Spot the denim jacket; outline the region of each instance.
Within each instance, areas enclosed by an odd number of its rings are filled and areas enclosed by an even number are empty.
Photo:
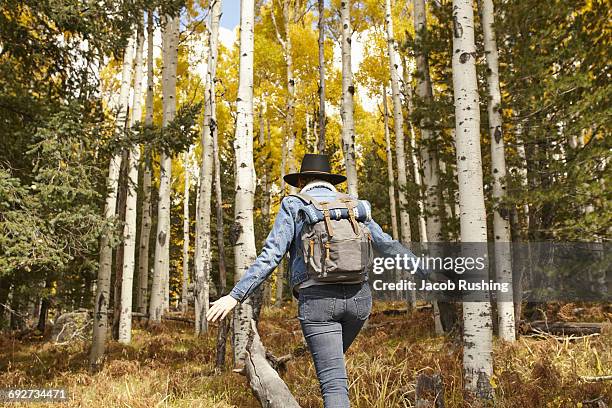
[[[240,280],[228,294],[241,303],[249,297],[253,292],[273,271],[278,265],[288,250],[290,255],[289,276],[289,284],[293,294],[297,296],[292,288],[308,279],[306,266],[299,249],[301,246],[300,237],[304,222],[303,218],[298,216],[300,210],[306,205],[300,198],[293,196],[287,196],[282,201],[272,229],[266,240],[262,251]],[[411,257],[415,256],[411,251],[385,233],[382,229],[373,219],[365,223],[372,233],[372,240],[375,250],[385,256],[407,255]],[[301,190],[319,201],[332,201],[338,193],[330,183],[313,182]]]

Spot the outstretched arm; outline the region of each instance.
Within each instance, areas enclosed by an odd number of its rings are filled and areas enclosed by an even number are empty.
[[[239,301],[241,303],[249,297],[253,292],[272,272],[276,268],[287,251],[293,239],[295,226],[293,217],[289,207],[290,204],[286,199],[281,202],[281,207],[275,219],[274,225],[265,242],[264,247],[255,261],[236,284],[229,294],[212,303],[207,315],[207,319],[214,321],[219,317],[224,318],[236,305]]]

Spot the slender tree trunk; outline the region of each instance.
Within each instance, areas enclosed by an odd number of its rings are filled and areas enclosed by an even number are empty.
[[[353,83],[351,60],[351,42],[352,32],[350,12],[351,6],[351,0],[343,0],[341,3],[341,23],[342,27],[341,31],[342,79],[342,104],[341,108],[342,126],[342,146],[345,162],[347,181],[348,193],[354,197],[358,197],[358,181],[356,164],[355,145],[354,102],[353,100],[355,91]]]
[[[417,157],[416,136],[414,126],[411,120],[409,120],[410,136],[410,152],[412,161],[414,177],[414,181],[420,192],[422,186],[421,173],[418,156]],[[403,69],[404,95],[407,107],[408,115],[412,115],[413,111],[413,101],[412,82],[410,73],[410,69],[405,58],[402,58],[403,64]],[[424,243],[428,242],[424,205],[419,193],[419,198],[417,199],[418,217],[418,222],[420,241]]]
[[[426,194],[426,201],[429,212],[427,219],[427,233],[428,241],[434,242],[438,242],[442,241],[442,230],[439,212],[440,204],[438,183],[439,185],[439,180],[438,157],[433,133],[423,121],[419,124],[423,146],[421,153],[424,177],[424,183]],[[429,71],[428,57],[426,53],[417,49],[416,65],[417,67],[417,83],[416,92],[418,97],[422,99],[427,103],[430,103],[432,98],[432,88]],[[425,0],[413,0],[414,4],[414,27],[416,34],[416,41],[419,47],[423,47],[423,39],[426,34],[427,26],[425,4]]]
[[[208,329],[206,315],[209,305],[211,258],[211,229],[210,229],[214,155],[213,148],[213,133],[217,133],[216,119],[215,86],[218,43],[219,20],[221,13],[221,1],[213,1],[210,7],[210,21],[208,67],[205,90],[204,120],[202,142],[202,159],[200,179],[199,209],[196,221],[195,303],[196,334],[206,333]]]
[[[292,5],[286,1],[282,1],[282,8],[284,23],[285,37],[283,38],[277,24],[274,9],[271,10],[271,15],[278,40],[282,47],[286,65],[287,95],[285,117],[285,133],[287,140],[287,160],[289,164],[289,172],[293,174],[296,170],[295,153],[296,134],[295,127],[295,82],[293,66],[292,43],[290,31],[292,16],[291,9]],[[290,192],[293,193],[297,192],[296,187],[290,186]]]
[[[400,222],[399,227],[401,240],[406,246],[412,241],[411,237],[410,222],[408,210],[408,201],[406,196],[407,180],[404,139],[402,106],[400,96],[400,79],[398,70],[399,64],[396,45],[393,30],[393,23],[391,11],[391,0],[385,0],[385,21],[387,36],[388,53],[389,61],[393,107],[394,127],[398,176],[398,191]]]
[[[138,176],[140,157],[140,146],[135,144],[130,148],[127,181],[127,193],[125,211],[125,223],[123,233],[123,273],[121,287],[121,304],[118,339],[120,343],[129,344],[131,340],[132,306],[133,281],[135,266],[136,236]],[[144,28],[139,26],[137,37],[137,44],[135,62],[133,104],[131,123],[133,127],[142,120],[142,88],[143,66]]]
[[[427,241],[436,243],[442,241],[442,225],[440,219],[440,208],[439,173],[436,141],[433,133],[422,120],[419,126],[421,133],[422,148],[420,152],[423,171],[423,180],[426,206],[428,210],[426,221],[426,229]],[[427,103],[431,103],[432,97],[432,87],[429,70],[428,56],[426,52],[417,49],[416,60],[416,73],[417,85],[416,90],[417,96]],[[415,39],[419,47],[423,47],[423,41],[427,31],[425,0],[413,0],[414,10],[414,19]],[[452,323],[453,317],[452,305],[448,304],[442,305],[434,300],[434,317],[436,334],[442,334],[445,328],[442,322],[447,320]]]
[[[393,168],[393,160],[390,137],[388,118],[388,108],[386,87],[383,85],[383,105],[386,151],[388,179],[389,185],[388,190],[390,205],[391,218],[393,239],[396,240],[399,238],[395,197],[394,175]]]
[[[46,290],[45,293],[40,302],[40,306],[38,318],[37,329],[39,331],[43,334],[46,328],[46,322],[50,305],[49,292],[53,284],[50,278],[46,278],[44,286]]]
[[[143,194],[141,216],[141,223],[139,253],[139,267],[137,301],[139,313],[146,313],[147,309],[147,305],[149,270],[149,251],[150,235],[152,223],[151,218],[151,190],[152,182],[151,159],[151,150],[148,146],[144,146],[143,174]],[[147,86],[145,102],[145,126],[152,129],[153,123],[153,90],[154,86],[153,59],[153,37],[154,33],[153,18],[153,14],[151,10],[147,14]]]
[[[283,298],[284,282],[284,257],[279,264],[276,270],[276,295],[275,307],[281,307]],[[284,179],[286,166],[286,139],[283,139],[281,154],[280,184],[280,192],[281,200],[285,193],[285,183]]]
[[[318,54],[319,62],[319,124],[319,133],[317,147],[318,152],[324,154],[326,151],[326,122],[325,101],[326,97],[325,82],[325,57],[324,53],[325,37],[325,18],[324,14],[325,10],[324,0],[318,0],[318,27],[319,35],[318,39],[319,55]]]
[[[472,2],[468,0],[453,0],[453,51],[452,64],[455,110],[458,178],[461,215],[460,221],[461,239],[462,243],[482,243],[483,248],[487,240],[487,230],[483,186],[482,163],[480,145],[480,125],[479,102],[475,61],[474,20]],[[492,335],[490,302],[463,302],[464,338],[463,363],[466,389],[475,393],[482,398],[492,398],[490,380],[493,371],[492,366]]]
[[[262,183],[262,207],[261,209],[264,222],[266,227],[269,227],[270,221],[271,202],[270,195],[271,187],[269,171],[269,163],[271,152],[271,138],[269,118],[267,122],[268,126],[266,131],[264,116],[265,106],[263,106],[260,115],[260,127],[259,142],[262,149],[262,154],[263,158],[262,163],[262,177],[261,175]]]
[[[123,238],[115,251],[115,278],[113,288],[113,306],[112,339],[119,340],[119,332],[121,309],[121,291],[123,279],[123,267],[124,253]],[[117,210],[117,220],[123,227],[125,224],[126,206],[128,190],[128,180],[129,154],[128,150],[123,150],[122,155],[122,162],[120,171]]]
[[[488,73],[487,79],[489,92],[488,105],[489,131],[491,139],[491,151],[493,186],[493,198],[495,202],[493,225],[494,231],[496,277],[498,281],[510,283],[508,287],[512,288],[512,269],[510,247],[511,237],[510,233],[509,210],[499,202],[505,198],[506,194],[505,180],[506,174],[506,167],[502,129],[501,102],[501,95],[499,81],[499,70],[498,53],[494,25],[494,6],[492,0],[481,0],[481,7],[482,23],[484,35],[484,47],[487,61]],[[497,305],[499,328],[499,334],[502,339],[509,341],[515,341],[515,325],[514,306],[511,292],[504,295],[500,293]],[[505,299],[501,296],[508,296],[510,300]]]
[[[221,184],[221,169],[219,153],[218,138],[218,132],[214,131],[213,134],[213,144],[214,166],[215,185],[216,207],[216,222],[217,236],[218,256],[219,276],[220,284],[219,286],[221,295],[226,292],[227,282],[227,276],[225,259],[224,236],[224,223],[223,202]]]
[[[100,253],[96,295],[94,306],[94,319],[92,347],[90,351],[90,366],[92,371],[97,371],[102,366],[105,345],[108,328],[108,309],[110,294],[112,251],[110,244],[110,230],[102,233],[100,244]],[[120,134],[123,130],[126,122],[131,78],[131,67],[134,51],[134,35],[129,40],[125,51],[121,79],[121,84],[116,121],[116,132]],[[121,163],[121,154],[117,153],[112,156],[109,166],[109,174],[107,180],[107,193],[105,202],[104,215],[107,220],[115,217],[119,174]]]
[[[266,131],[264,116],[265,103],[262,103],[259,111],[259,144],[261,152],[261,162],[260,166],[261,172],[261,210],[263,223],[266,230],[269,228],[270,222],[270,194],[269,169],[270,144],[269,135]],[[269,279],[264,282],[264,289],[263,294],[264,300],[264,304],[269,304],[271,297],[270,290],[271,282]]]
[[[234,245],[235,279],[240,279],[256,257],[256,251],[254,231],[253,214],[255,183],[255,172],[253,158],[253,65],[254,43],[254,0],[241,0],[240,47],[239,82],[236,109],[237,114],[234,146],[236,162],[236,172],[235,185],[236,189],[235,206],[235,223],[233,228],[236,232]],[[245,302],[237,305],[235,309],[233,325],[234,331],[234,362],[237,367],[243,367],[250,328],[250,323],[252,316],[251,302],[248,298]]]
[[[161,159],[160,180],[157,225],[154,270],[149,311],[149,320],[160,323],[162,314],[169,306],[169,295],[168,291],[169,281],[169,253],[170,231],[170,203],[172,159],[167,153],[161,152]],[[179,17],[164,16],[165,23],[162,29],[162,51],[163,63],[162,70],[163,126],[167,126],[174,118],[176,110],[176,74],[177,62]]]
[[[183,248],[182,277],[181,300],[181,311],[186,314],[188,307],[188,301],[189,267],[190,226],[190,216],[189,212],[190,192],[190,152],[184,152],[184,187],[183,210]]]

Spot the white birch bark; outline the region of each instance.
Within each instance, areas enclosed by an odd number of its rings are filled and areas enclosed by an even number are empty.
[[[102,366],[105,345],[108,329],[108,309],[110,294],[112,255],[112,248],[110,244],[110,231],[102,233],[100,244],[100,253],[96,295],[94,306],[94,320],[92,346],[90,353],[90,364],[92,370],[97,370]],[[115,125],[117,134],[122,134],[127,120],[127,116],[132,73],[131,66],[133,60],[135,39],[133,34],[129,39],[125,50],[121,76],[121,83],[117,109],[117,113]],[[115,216],[117,202],[118,182],[122,155],[119,151],[111,157],[107,182],[107,193],[105,202],[104,215],[107,220],[111,219]]]
[[[189,256],[190,234],[190,214],[189,210],[190,194],[190,151],[188,152],[184,152],[184,182],[183,205],[183,249],[182,253],[183,257],[182,262],[182,276],[181,299],[181,311],[186,314],[188,307],[188,302],[187,298],[188,294],[189,268]]]
[[[355,91],[353,80],[351,62],[351,48],[352,36],[351,17],[350,12],[351,4],[351,0],[343,0],[340,7],[341,21],[342,26],[341,31],[342,83],[342,103],[341,107],[342,127],[342,147],[345,160],[347,182],[348,194],[358,198],[358,181],[356,164],[355,143],[354,106],[353,100]]]
[[[495,12],[492,0],[481,0],[481,7],[482,22],[484,37],[484,46],[488,70],[487,80],[489,93],[488,104],[489,131],[491,140],[491,153],[493,184],[492,195],[495,202],[493,222],[495,249],[495,257],[496,277],[498,281],[509,283],[510,293],[500,294],[497,304],[499,334],[501,338],[507,341],[515,341],[515,327],[514,304],[512,300],[512,270],[510,246],[511,237],[510,232],[509,211],[504,211],[499,206],[499,200],[503,200],[506,195],[505,179],[506,175],[506,167],[503,136],[502,131],[501,98],[499,79],[499,70],[498,53],[494,25]]]
[[[472,2],[468,0],[453,0],[453,50],[452,63],[456,129],[456,148],[460,211],[461,243],[487,243],[487,232],[483,185],[482,163],[480,145],[480,125],[479,102],[475,60],[476,52],[474,38],[474,20]],[[464,335],[463,359],[464,373],[464,381],[466,389],[476,393],[479,398],[491,398],[491,387],[489,381],[492,372],[492,336],[490,302],[482,302],[464,302],[463,307]]]
[[[383,103],[384,125],[386,149],[387,168],[389,185],[388,190],[390,206],[392,229],[392,236],[394,240],[398,240],[399,238],[396,203],[395,198],[395,178],[393,168],[393,158],[390,137],[388,118],[389,114],[388,111],[387,94],[386,87],[383,86]]]
[[[206,316],[209,304],[210,282],[210,272],[212,263],[211,250],[211,231],[210,227],[214,156],[213,133],[217,133],[216,120],[215,86],[218,49],[218,35],[221,10],[221,1],[213,1],[210,6],[209,13],[210,17],[209,32],[209,47],[208,62],[205,91],[204,119],[202,141],[202,160],[200,177],[201,181],[199,195],[199,212],[196,220],[195,293],[195,311],[196,325],[195,330],[196,334],[206,333],[208,329]]]
[[[442,239],[441,222],[439,216],[439,194],[438,189],[439,179],[439,175],[437,151],[431,144],[434,137],[433,132],[425,127],[423,121],[419,125],[423,146],[421,150],[421,158],[423,169],[423,181],[425,189],[426,204],[431,214],[427,216],[427,233],[428,241],[435,242],[440,242]],[[416,92],[418,97],[428,101],[432,100],[432,88],[429,71],[428,58],[425,53],[419,52],[416,57],[417,77],[417,83]],[[414,8],[414,20],[415,38],[417,42],[422,42],[423,36],[427,29],[425,2],[424,0],[413,0]]]
[[[141,222],[139,252],[137,305],[139,313],[146,313],[147,309],[148,283],[149,273],[149,248],[150,234],[152,225],[151,218],[151,188],[152,184],[151,155],[150,148],[144,146],[143,175],[143,195],[141,213]],[[147,86],[145,102],[145,126],[150,129],[153,125],[153,91],[154,85],[153,62],[153,40],[154,30],[152,13],[150,10],[147,14]]]
[[[256,251],[254,231],[253,213],[255,186],[255,172],[253,158],[253,72],[254,42],[254,0],[241,0],[240,47],[239,82],[236,109],[237,114],[234,144],[236,163],[236,169],[235,186],[236,190],[235,203],[235,223],[233,227],[235,234],[234,250],[235,268],[235,278],[241,278],[256,258]],[[253,314],[250,299],[236,306],[233,320],[234,338],[234,362],[237,367],[243,367],[250,328],[250,322]]]
[[[170,203],[172,158],[162,151],[161,158],[160,181],[155,254],[154,270],[149,311],[149,320],[160,323],[162,314],[169,306],[168,288],[169,284],[169,253],[170,231]],[[164,26],[162,30],[162,55],[163,59],[162,74],[162,87],[163,109],[162,125],[167,126],[174,118],[176,111],[176,78],[179,18],[166,16]]]
[[[135,265],[136,235],[138,182],[138,174],[140,158],[140,146],[136,144],[130,148],[129,155],[125,221],[123,233],[123,269],[121,287],[121,303],[118,338],[119,343],[129,344],[131,340],[133,285]],[[133,95],[131,125],[134,126],[141,121],[142,113],[142,89],[144,34],[143,28],[138,28],[137,44],[134,68],[134,76]]]
[[[407,181],[405,152],[403,122],[402,105],[400,97],[400,84],[398,55],[393,30],[393,23],[391,11],[391,0],[385,0],[385,21],[387,36],[388,53],[389,61],[393,107],[394,127],[396,150],[396,154],[398,177],[398,195],[400,220],[399,225],[401,243],[408,245],[411,241],[410,220],[408,210],[408,201],[406,195]]]

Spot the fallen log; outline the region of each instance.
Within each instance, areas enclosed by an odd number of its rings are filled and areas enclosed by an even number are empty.
[[[162,315],[161,319],[164,320],[171,321],[175,321],[192,324],[195,325],[195,320],[186,317],[173,315]],[[148,319],[149,315],[145,313],[136,312],[132,312],[132,318],[144,318]],[[106,313],[110,316],[114,314],[113,310]],[[89,313],[94,313],[91,311],[89,311]]]
[[[246,367],[245,365],[246,374],[255,395],[263,408],[299,408],[299,405],[284,382],[270,364],[266,356],[266,352],[258,333],[255,321],[251,319],[251,331],[247,346]]]
[[[551,322],[551,323],[544,321],[534,321],[526,324],[525,327],[527,332],[534,332],[538,331],[558,335],[584,335],[600,333],[604,324],[602,323],[580,322]]]
[[[612,381],[612,375],[605,375],[603,376],[580,376],[580,379],[586,382],[597,382]]]

